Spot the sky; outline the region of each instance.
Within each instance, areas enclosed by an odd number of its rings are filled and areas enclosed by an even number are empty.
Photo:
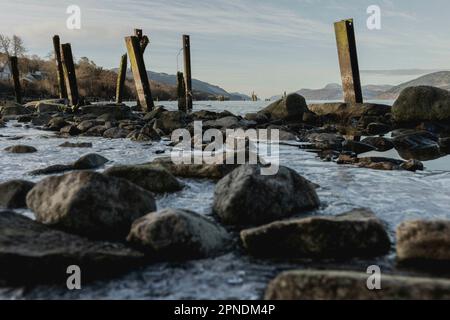
[[[108,68],[118,67],[120,56],[126,52],[124,37],[132,34],[134,28],[141,28],[150,38],[151,43],[145,53],[146,68],[153,71],[174,74],[182,65],[177,56],[181,47],[181,36],[188,33],[191,37],[192,71],[193,77],[222,87],[229,92],[240,92],[249,94],[254,90],[261,98],[305,88],[320,88],[329,83],[340,83],[340,77],[333,23],[346,18],[354,18],[362,84],[397,84],[437,70],[450,70],[450,2],[446,0],[257,0],[67,0],[0,0],[0,33],[9,35],[16,34],[23,38],[29,54],[36,54],[45,58],[52,49],[52,35],[59,34],[63,43],[70,42],[75,57],[88,57],[98,65]],[[69,15],[66,11],[71,4],[81,8],[81,30],[70,30],[65,26]],[[371,5],[378,5],[381,10],[381,30],[369,30],[366,23],[369,16],[366,9]]]

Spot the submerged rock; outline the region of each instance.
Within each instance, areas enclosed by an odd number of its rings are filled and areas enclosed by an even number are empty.
[[[230,245],[231,239],[225,229],[206,218],[196,213],[189,211],[177,209],[166,209],[161,211],[151,213],[139,219],[134,222],[129,235],[128,240],[141,248],[151,256],[157,259],[183,260],[210,257],[223,253]]]
[[[404,265],[408,265],[438,269],[449,271],[450,263],[450,220],[423,221],[422,220],[403,222],[397,229],[397,258],[400,263]]]
[[[83,170],[96,169],[102,166],[108,162],[109,162],[109,160],[102,156],[98,154],[92,153],[94,154],[88,154],[81,157],[81,158],[74,162],[73,167],[76,170]]]
[[[37,149],[31,146],[21,145],[14,145],[16,146],[11,146],[4,149],[4,151],[6,151],[10,153],[22,154],[27,153],[34,153],[38,151]]]
[[[93,146],[93,144],[91,143],[80,143],[64,142],[63,144],[59,145],[59,147],[66,148],[92,148]]]
[[[72,265],[76,265],[81,268],[83,281],[105,278],[119,274],[143,263],[143,254],[117,243],[95,242],[73,235],[52,229],[13,212],[0,212],[0,281],[10,285],[24,285],[50,283],[56,283],[65,284],[67,277],[67,268]]]
[[[426,86],[418,86],[416,87],[410,87],[403,90],[398,98],[395,102],[392,108],[392,114],[395,121],[400,123],[409,122],[434,121],[444,121],[450,119],[450,93],[446,90],[434,87]]]
[[[26,208],[26,197],[29,191],[34,187],[35,183],[27,181],[21,180],[12,180],[0,184],[0,207],[11,209],[20,208]]]
[[[270,119],[275,120],[296,121],[301,122],[303,118],[303,114],[308,111],[308,107],[304,98],[301,95],[293,93],[295,94],[290,94],[286,97],[279,100],[271,104],[259,112],[257,113],[268,115]]]
[[[116,166],[108,169],[103,173],[109,176],[113,176],[119,178],[123,178],[141,187],[146,190],[158,193],[174,192],[182,190],[183,186],[169,171],[163,168],[158,168],[148,165],[130,165],[126,166]]]
[[[450,299],[450,280],[446,279],[436,279],[398,276],[382,274],[382,290],[367,290],[368,274],[359,272],[343,271],[327,271],[305,270],[299,270],[297,271],[288,271],[281,274],[272,281],[269,284],[265,294],[265,300],[384,300],[434,300],[439,299],[446,300]]]
[[[370,210],[360,209],[336,216],[322,216],[274,222],[271,224],[252,229],[241,231],[241,238],[244,246],[249,253],[256,256],[291,259],[300,258],[322,258],[326,259],[335,258],[369,257],[387,254],[390,249],[390,241],[387,233],[382,223]]]
[[[47,178],[38,183],[29,193],[27,197],[27,206],[34,211],[37,221],[72,233],[97,239],[124,240],[133,221],[149,212],[156,211],[155,199],[151,193],[126,180],[113,177],[108,177],[95,172],[82,171],[67,174],[62,176],[55,176]]]
[[[249,225],[259,225],[280,219],[318,207],[320,202],[313,185],[293,170],[286,167],[280,167],[278,171],[275,175],[261,175],[262,166],[254,165],[242,165],[233,171],[218,182],[215,188],[213,210],[225,224],[242,226]]]

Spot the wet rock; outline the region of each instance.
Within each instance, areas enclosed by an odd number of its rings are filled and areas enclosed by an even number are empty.
[[[154,119],[158,119],[161,114],[165,112],[168,112],[168,110],[161,106],[157,106],[156,108],[149,112],[145,114],[145,115],[143,118],[144,121],[149,121]]]
[[[46,126],[47,129],[51,131],[60,131],[60,130],[70,124],[68,123],[67,123],[63,117],[61,117],[57,116],[59,117],[54,117],[50,119]]]
[[[251,225],[259,225],[280,219],[318,207],[320,202],[315,190],[311,183],[302,177],[293,170],[286,167],[280,167],[278,171],[275,175],[261,175],[261,166],[253,165],[242,165],[233,171],[218,182],[215,188],[213,210],[225,224],[242,226]]]
[[[440,138],[439,141],[440,150],[445,153],[448,154],[450,154],[450,137],[448,138]]]
[[[85,132],[94,127],[98,125],[100,125],[100,123],[96,121],[90,120],[85,120],[81,122],[80,122],[77,127],[81,132]]]
[[[430,221],[418,220],[416,221],[407,221],[402,223],[397,229],[397,260],[403,265],[408,265],[446,270],[448,272],[450,265],[450,220],[438,220]]]
[[[227,116],[227,117],[216,119],[218,120],[210,120],[203,123],[204,128],[218,128],[216,129],[225,128],[232,129],[237,128],[242,126],[243,124],[238,117],[234,116]]]
[[[281,274],[270,282],[265,294],[265,300],[434,300],[439,299],[446,300],[450,299],[450,280],[444,279],[436,279],[413,277],[396,276],[383,274],[382,279],[382,290],[368,290],[367,285],[368,276],[366,273],[346,271],[327,271],[305,270],[299,270],[297,271],[288,271]]]
[[[48,101],[44,101],[37,103],[35,107],[37,112],[40,113],[54,113],[62,111],[65,109],[65,105],[64,104],[56,103]]]
[[[122,139],[127,137],[130,133],[130,131],[128,130],[116,127],[106,130],[103,134],[104,139],[105,138],[114,139]]]
[[[398,98],[395,102],[392,108],[392,112],[394,120],[401,123],[408,122],[433,121],[444,121],[450,119],[450,93],[446,90],[434,87],[426,86],[418,86],[416,87],[410,87],[403,90]]]
[[[66,148],[92,148],[93,146],[93,144],[91,143],[80,143],[64,142],[63,144],[59,145],[59,147]]]
[[[396,149],[399,153],[404,159],[415,159],[425,161],[436,159],[442,156],[440,149],[438,137],[426,131],[408,131],[404,133],[397,135],[393,138],[393,142]]]
[[[168,111],[160,114],[158,118],[159,122],[159,126],[158,128],[162,130],[166,134],[171,134],[174,130],[185,127],[186,123],[186,114],[182,112],[176,111]]]
[[[259,124],[265,123],[269,122],[269,118],[268,115],[261,113],[247,113],[244,118],[249,121],[254,121]]]
[[[95,154],[88,154],[84,156],[83,156],[75,162],[74,161],[73,168],[76,170],[83,170],[96,169],[102,166],[108,162],[109,162],[109,160],[102,156],[94,153]]]
[[[268,225],[241,231],[241,238],[244,246],[249,253],[253,255],[263,257],[292,259],[297,258],[313,258],[334,259],[360,257],[369,257],[387,254],[390,249],[390,241],[382,223],[370,210],[359,209],[337,216],[322,216],[274,222]]]
[[[38,115],[33,117],[31,120],[31,124],[35,126],[43,126],[47,124],[51,119],[52,118],[50,114],[38,114]]]
[[[125,179],[141,187],[146,190],[158,193],[174,192],[182,190],[183,186],[169,171],[163,168],[158,168],[147,165],[131,165],[127,166],[116,166],[108,169],[103,173],[106,175]]]
[[[130,228],[133,221],[146,214],[156,210],[155,200],[151,193],[126,180],[107,176],[95,172],[81,171],[59,176],[55,176],[47,178],[38,183],[27,195],[27,205],[35,214],[37,221],[68,232],[96,239],[124,240]]]
[[[80,111],[84,114],[94,115],[98,117],[103,115],[108,114],[115,120],[120,120],[129,118],[131,116],[131,112],[130,108],[125,105],[121,104],[96,104],[94,105],[89,105],[80,107]]]
[[[259,112],[259,114],[265,114],[269,116],[273,120],[277,120],[296,121],[301,122],[303,118],[303,114],[308,111],[308,107],[304,98],[300,95],[295,93],[290,95],[271,104]]]
[[[31,111],[25,107],[19,104],[11,103],[13,104],[9,104],[6,106],[1,106],[0,109],[0,114],[3,116],[13,116],[29,114],[31,113]]]
[[[394,170],[399,170],[403,169],[402,167],[405,163],[405,161],[390,158],[382,157],[363,157],[359,158],[349,155],[341,154],[337,160],[337,164],[347,164],[356,165],[362,168],[367,168],[377,170],[385,170],[389,171]]]
[[[424,170],[424,166],[423,163],[418,160],[408,160],[401,165],[401,168],[405,170],[414,172],[417,171],[422,171]]]
[[[145,125],[142,129],[132,132],[126,137],[129,138],[133,141],[137,141],[141,142],[146,141],[157,141],[161,140],[161,136],[159,132],[151,125]]]
[[[150,255],[158,259],[180,260],[202,258],[216,256],[222,253],[230,246],[231,238],[225,230],[225,229],[206,218],[196,213],[189,211],[177,209],[166,209],[161,211],[151,213],[135,221],[128,236],[127,240],[137,245]]]
[[[11,209],[22,208],[26,208],[26,196],[30,190],[36,185],[32,182],[21,180],[12,180],[0,184],[0,207]]]
[[[383,120],[391,111],[391,106],[378,104],[370,104],[366,103],[362,104],[332,103],[323,103],[321,104],[310,104],[308,107],[309,110],[322,117],[326,122],[339,123],[345,125],[353,125],[359,122],[365,122],[365,118],[369,118],[371,123],[375,120]],[[383,121],[377,121],[383,123]]]
[[[368,152],[375,150],[375,147],[371,146],[371,145],[360,142],[353,140],[346,140],[342,143],[342,147],[344,151],[348,151],[352,152],[356,154],[360,154]]]
[[[33,117],[30,115],[22,115],[17,117],[17,121],[20,123],[27,123],[32,121]]]
[[[345,140],[341,135],[333,133],[311,133],[306,136],[306,141],[311,143],[315,146],[313,147],[315,148],[323,150],[342,150],[342,144]]]
[[[31,146],[23,145],[14,145],[16,146],[11,146],[4,149],[4,151],[11,153],[21,154],[30,153],[34,153],[38,151],[37,149]]]
[[[67,266],[76,265],[81,268],[83,281],[96,280],[117,275],[130,269],[137,267],[143,263],[143,255],[136,251],[121,244],[101,242],[94,242],[77,236],[54,230],[20,215],[10,212],[0,212],[0,280],[9,285],[24,285],[50,283],[65,284],[67,279]]]
[[[390,139],[382,137],[368,137],[364,139],[361,142],[372,146],[377,149],[377,151],[383,152],[388,151],[394,148],[394,144]]]
[[[60,134],[66,136],[75,136],[81,133],[81,131],[76,127],[78,126],[73,125],[69,125],[64,127],[60,130]]]
[[[382,123],[369,123],[367,127],[367,133],[370,135],[383,135],[389,133],[391,130],[392,132],[392,127],[389,125]]]
[[[62,173],[69,171],[74,170],[73,165],[65,165],[57,164],[55,165],[51,165],[42,169],[33,170],[27,174],[34,176],[41,175],[46,175]]]

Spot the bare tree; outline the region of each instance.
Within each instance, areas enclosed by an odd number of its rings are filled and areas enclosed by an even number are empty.
[[[0,48],[3,52],[3,53],[9,57],[10,55],[11,44],[11,40],[8,36],[1,34],[0,35]]]
[[[15,35],[14,34],[12,38],[7,36],[3,34],[0,34],[0,48],[7,57],[14,56],[20,57],[23,56],[26,51],[25,47],[24,46],[23,41],[19,36]]]

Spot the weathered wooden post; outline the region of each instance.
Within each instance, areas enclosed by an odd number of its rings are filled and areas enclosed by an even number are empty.
[[[59,91],[59,95],[61,99],[67,99],[67,92],[65,83],[64,78],[64,74],[61,56],[60,37],[56,34],[53,38],[54,52],[55,56],[55,60],[57,72],[57,78]]]
[[[73,59],[72,51],[70,43],[65,44],[61,44],[61,55],[64,73],[64,77],[67,91],[68,98],[72,106],[78,106],[79,100],[79,95],[75,70]]]
[[[149,43],[150,42],[148,37],[145,35],[143,35],[143,33],[142,29],[135,29],[134,32],[135,36],[138,38],[141,50],[141,54],[144,54],[145,50]]]
[[[139,102],[141,107],[146,111],[150,111],[154,108],[154,104],[151,92],[150,85],[141,49],[140,43],[138,37],[134,36],[130,36],[125,38],[127,48],[132,70],[137,93]]]
[[[363,103],[363,99],[360,78],[357,53],[353,19],[342,20],[334,24],[336,37],[339,60],[344,96],[344,101],[348,103]]]
[[[192,85],[191,64],[190,41],[190,36],[188,35],[183,35],[183,41],[184,63],[184,75],[185,79],[186,99],[186,106],[187,110],[192,110],[193,108],[193,100]]]
[[[118,72],[117,84],[116,91],[116,103],[122,103],[123,98],[123,94],[126,76],[127,70],[127,54],[123,54],[125,55],[122,55]]]
[[[9,58],[10,62],[11,70],[13,78],[15,96],[16,100],[17,103],[21,104],[22,102],[21,88],[20,81],[18,65],[18,59],[16,56],[12,56]]]
[[[186,105],[186,90],[185,85],[184,76],[182,72],[177,72],[177,88],[178,106],[178,110],[180,111],[187,112]]]

